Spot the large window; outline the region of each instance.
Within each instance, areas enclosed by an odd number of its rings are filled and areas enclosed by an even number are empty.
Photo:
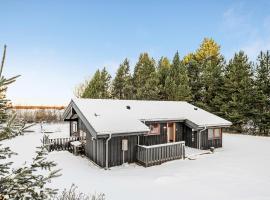
[[[220,139],[221,137],[221,129],[220,128],[217,128],[213,129],[208,129],[208,140],[216,139]]]
[[[150,127],[150,131],[149,134],[157,135],[160,134],[160,124],[154,123],[155,124],[150,124],[149,129]]]
[[[214,129],[214,132],[215,138],[220,138],[221,136],[221,129]]]

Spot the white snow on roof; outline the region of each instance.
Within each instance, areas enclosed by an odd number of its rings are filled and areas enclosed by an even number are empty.
[[[98,134],[119,133],[142,132],[146,132],[150,129],[142,122],[147,121],[180,120],[188,120],[200,127],[208,126],[230,126],[231,122],[221,118],[204,110],[199,108],[195,109],[196,107],[184,101],[152,101],[130,100],[95,99],[81,99],[75,98],[73,101]]]

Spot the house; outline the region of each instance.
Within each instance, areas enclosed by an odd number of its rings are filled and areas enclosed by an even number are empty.
[[[193,148],[206,149],[213,147],[217,148],[222,147],[222,129],[231,125],[230,122],[184,101],[152,101],[130,100],[96,99],[72,99],[65,111],[63,115],[65,121],[70,121],[70,135],[86,136],[85,152],[87,157],[100,166],[107,168],[125,163],[137,162],[145,166],[149,166],[161,163],[170,160],[184,158],[185,149],[185,145]]]

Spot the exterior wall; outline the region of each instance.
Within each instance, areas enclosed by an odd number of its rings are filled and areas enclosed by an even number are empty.
[[[124,152],[124,162],[132,163],[136,161],[136,150],[138,142],[138,136],[136,135],[132,135],[134,136],[124,136],[112,137],[109,143],[109,167],[116,166],[123,164],[123,160],[122,141],[123,139],[127,139],[128,141],[128,150]],[[103,148],[106,149],[106,148],[107,147]]]
[[[87,157],[91,159],[91,160],[97,164],[102,167],[105,167],[105,152],[106,148],[105,143],[105,139],[101,138],[102,139],[94,139],[88,132],[86,135],[86,139],[85,152]]]
[[[147,145],[145,146],[167,143],[167,129],[163,127],[167,127],[167,123],[160,123],[160,134],[158,135],[148,135],[140,136],[140,142],[139,140],[140,145]],[[176,122],[176,130],[175,141],[181,141],[183,140],[183,136],[184,126],[185,126],[183,122]],[[148,123],[147,125],[149,125]]]
[[[175,137],[176,141],[176,142],[181,141],[183,141],[183,136],[185,124],[182,122],[177,122],[176,125],[176,139]]]
[[[193,130],[189,127],[185,125],[184,124],[183,131],[183,140],[185,141],[185,145],[189,147],[196,148],[197,148],[197,132],[195,131],[191,131]]]
[[[222,139],[223,135],[222,132],[222,128],[221,130],[221,135],[220,139],[214,139],[208,140],[208,130],[203,131],[201,134],[201,148],[204,149],[209,149],[211,147],[217,148],[222,147]]]
[[[166,143],[167,143],[167,129],[162,128],[165,126],[166,128],[167,124],[165,123],[160,123],[160,134],[158,135],[148,135],[140,136],[140,142],[139,140],[140,145],[146,145],[146,146],[159,144]],[[151,124],[146,124],[149,125]]]

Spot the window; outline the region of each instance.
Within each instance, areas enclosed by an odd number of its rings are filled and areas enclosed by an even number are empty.
[[[156,124],[152,124],[149,126],[150,130],[149,134],[153,134],[157,135],[160,134],[160,125],[155,123]]]
[[[221,129],[214,129],[214,134],[215,138],[220,138],[221,136]]]
[[[73,128],[73,132],[77,132],[77,122],[73,122],[72,127],[73,125],[72,130]]]
[[[215,128],[217,129],[208,129],[208,140],[217,139],[219,139],[221,136],[221,129],[219,128]]]
[[[208,140],[212,140],[214,137],[214,129],[208,129]]]

